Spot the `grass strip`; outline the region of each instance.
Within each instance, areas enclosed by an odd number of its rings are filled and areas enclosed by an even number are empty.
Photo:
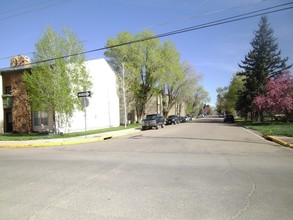
[[[248,121],[244,121],[240,119],[241,120],[236,120],[236,123],[249,129],[251,129],[261,133],[264,136],[269,135],[278,136],[282,136],[293,137],[293,124],[292,122],[288,123],[275,121],[271,122],[270,120],[268,123],[268,121],[261,123]]]
[[[131,124],[126,126],[128,127],[126,128],[123,126],[115,127],[111,128],[107,128],[94,130],[85,131],[81,132],[77,132],[67,133],[62,135],[58,134],[48,135],[40,135],[39,133],[23,134],[1,134],[0,137],[0,141],[19,141],[32,140],[49,139],[66,138],[82,136],[96,134],[107,132],[123,130],[127,129],[140,127],[140,125],[138,124]]]

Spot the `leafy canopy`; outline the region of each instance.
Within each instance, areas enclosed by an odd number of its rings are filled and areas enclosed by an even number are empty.
[[[253,103],[256,107],[258,110],[265,111],[263,110],[273,113],[285,113],[285,114],[293,111],[293,78],[288,71],[286,71],[282,73],[282,74],[275,78],[270,79],[270,80],[266,86],[266,91],[264,95],[260,95],[254,98]]]
[[[123,62],[125,69],[125,83],[131,94],[134,101],[138,119],[144,114],[147,102],[155,95],[162,95],[163,112],[166,116],[169,111],[176,102],[184,102],[191,99],[190,97],[198,80],[198,76],[191,76],[191,74],[195,72],[186,63],[180,64],[180,55],[174,44],[169,41],[165,41],[162,45],[159,39],[145,40],[154,37],[154,34],[150,31],[146,30],[144,31],[133,35],[127,32],[122,32],[115,38],[109,39],[106,46],[108,48],[105,54],[116,74],[121,74],[121,67]],[[119,45],[121,44],[125,44],[126,45],[117,47],[114,45]]]
[[[125,67],[125,82],[128,86],[127,87],[132,95],[137,113],[138,118],[142,117],[144,113],[146,104],[155,92],[155,86],[158,80],[162,64],[161,63],[161,48],[159,39],[143,41],[145,39],[155,35],[150,31],[145,30],[145,31],[133,35],[127,32],[123,32],[118,35],[117,38],[113,38],[109,39],[106,46],[110,48],[105,53],[105,54],[116,73],[122,71],[118,71],[123,63]],[[112,46],[134,41],[137,43],[133,43],[118,47],[110,47]],[[141,42],[137,42],[141,40]]]
[[[33,60],[37,65],[32,66],[31,73],[25,73],[23,77],[28,93],[29,100],[33,111],[51,111],[54,115],[58,126],[64,126],[69,120],[76,108],[80,107],[78,98],[77,97],[77,92],[88,90],[91,86],[91,83],[88,74],[84,65],[85,56],[81,54],[84,51],[83,46],[74,34],[67,28],[63,28],[62,34],[59,34],[50,27],[45,30],[42,37],[36,44],[36,52],[34,53]],[[80,54],[73,56],[66,56],[70,54]]]

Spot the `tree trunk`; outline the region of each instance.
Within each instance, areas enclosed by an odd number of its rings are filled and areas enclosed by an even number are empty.
[[[179,116],[181,116],[182,103],[178,105],[179,107]]]
[[[259,123],[263,122],[263,117],[262,112],[258,111],[256,112],[257,122]]]
[[[139,123],[142,119],[145,114],[145,105],[137,105],[136,107],[137,119],[137,123]]]
[[[286,123],[289,123],[289,113],[286,109],[285,114],[285,119]]]
[[[168,115],[169,110],[168,112],[168,110],[166,98],[166,94],[163,92],[161,92],[162,100],[163,114],[164,117],[166,118]]]

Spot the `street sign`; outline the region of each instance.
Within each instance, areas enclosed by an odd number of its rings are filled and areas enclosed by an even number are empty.
[[[91,95],[91,91],[88,91],[84,92],[78,92],[78,96],[79,98],[82,97],[90,97]]]
[[[84,112],[85,126],[85,132],[87,128],[87,120],[86,107],[90,106],[89,105],[89,101],[87,97],[90,97],[91,95],[91,91],[86,91],[84,92],[78,92],[78,98],[82,98],[81,100],[81,104],[84,108]]]

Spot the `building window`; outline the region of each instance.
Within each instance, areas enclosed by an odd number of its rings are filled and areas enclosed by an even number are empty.
[[[34,122],[34,126],[41,126],[41,124],[46,125],[48,125],[48,112],[39,111],[35,111],[33,114]]]
[[[12,90],[11,86],[6,86],[5,89],[5,94],[11,94]]]

